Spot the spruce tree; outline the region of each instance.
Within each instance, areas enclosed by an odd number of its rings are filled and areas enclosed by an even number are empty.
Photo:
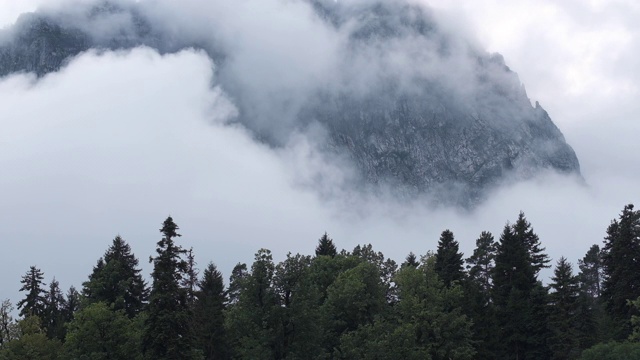
[[[619,340],[626,339],[631,332],[630,318],[638,312],[628,305],[628,300],[634,300],[640,297],[640,253],[640,211],[634,211],[634,206],[630,204],[625,206],[618,220],[613,220],[608,228],[603,251],[604,253],[602,260],[605,277],[603,285],[602,294],[605,301],[607,311],[615,323],[616,331],[613,337]]]
[[[195,293],[197,289],[198,283],[198,278],[199,272],[196,267],[197,263],[196,262],[192,247],[186,253],[186,261],[187,269],[184,278],[182,279],[181,286],[186,289],[187,293],[187,300],[189,305],[192,306],[195,301]]]
[[[247,265],[244,263],[237,263],[234,267],[230,276],[229,281],[229,285],[227,293],[228,295],[228,301],[230,305],[236,304],[239,300],[240,294],[244,285],[244,282],[248,276]]]
[[[579,288],[578,279],[573,275],[572,266],[563,256],[558,260],[550,286],[553,291],[549,296],[551,307],[551,311],[549,321],[549,325],[552,331],[552,336],[550,340],[550,347],[553,353],[553,359],[576,359],[580,353],[580,346],[577,326],[579,313]]]
[[[491,277],[494,265],[494,261],[497,245],[492,234],[484,230],[476,241],[476,247],[471,257],[467,258],[466,260],[469,278],[480,286],[483,292],[488,294],[491,287]]]
[[[178,227],[171,217],[167,217],[160,230],[163,235],[162,239],[157,244],[156,257],[150,259],[154,266],[152,274],[153,281],[143,337],[143,351],[146,359],[189,359],[193,357],[191,332],[189,328],[190,314],[187,302],[187,291],[180,284],[185,275],[187,268],[187,262],[181,257],[187,252],[173,240],[181,235],[177,233]]]
[[[65,335],[63,309],[65,301],[64,297],[59,287],[58,281],[54,278],[51,282],[48,290],[45,295],[45,308],[42,320],[42,325],[50,339],[56,339],[63,340]]]
[[[546,290],[537,279],[537,274],[540,269],[547,266],[548,258],[540,246],[538,237],[534,232],[523,213],[520,213],[518,220],[515,224],[505,226],[498,245],[492,279],[493,283],[492,296],[495,307],[500,343],[495,357],[501,358],[510,356],[522,359],[527,358],[544,358],[550,354],[547,345],[548,331],[547,322],[548,318]]]
[[[459,252],[459,246],[458,242],[454,240],[454,235],[449,229],[442,231],[438,244],[438,246],[435,257],[435,270],[439,277],[447,287],[450,287],[453,282],[458,282],[463,279],[464,274],[463,269],[463,264],[462,253]]]
[[[593,299],[600,297],[602,288],[603,275],[602,252],[599,246],[594,244],[591,247],[582,259],[578,262],[580,271],[579,278],[581,285],[586,293]]]
[[[227,340],[224,324],[224,312],[226,300],[222,275],[212,262],[204,270],[202,279],[198,282],[198,288],[195,293],[194,316],[194,332],[196,340],[195,346],[202,351],[204,359],[208,360],[229,358],[230,351]]]
[[[331,238],[330,239],[326,231],[323,236],[319,239],[318,244],[315,251],[316,256],[329,256],[333,257],[337,254],[337,250]]]
[[[410,252],[405,259],[405,261],[406,262],[402,263],[401,267],[410,266],[416,268],[419,266],[419,262],[416,255],[412,252]]]
[[[46,301],[45,296],[46,292],[43,286],[44,275],[42,271],[34,266],[31,266],[28,272],[22,277],[21,284],[23,284],[19,291],[24,291],[27,293],[24,299],[20,300],[17,304],[18,309],[20,309],[19,315],[24,318],[25,318],[31,315],[43,318],[45,310],[45,305]]]
[[[90,303],[103,302],[112,306],[114,310],[124,310],[128,317],[132,318],[142,311],[146,305],[149,293],[138,267],[138,259],[132,254],[130,246],[118,235],[114,239],[111,245],[106,251],[103,257],[99,259],[88,281],[83,284],[83,293]]]

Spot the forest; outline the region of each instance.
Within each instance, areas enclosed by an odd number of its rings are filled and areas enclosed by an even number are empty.
[[[436,249],[420,256],[410,252],[400,265],[367,245],[359,245],[350,251],[339,250],[327,232],[319,238],[314,255],[288,254],[283,262],[275,263],[269,249],[259,249],[252,264],[237,263],[227,281],[212,261],[199,270],[194,252],[180,245],[179,227],[170,216],[162,224],[155,254],[149,260],[154,267],[148,282],[141,273],[138,260],[125,240],[116,235],[79,290],[72,286],[64,293],[56,279],[45,285],[43,269],[31,265],[20,281],[21,298],[15,305],[5,299],[0,306],[0,360],[23,359],[381,359],[585,359],[640,359],[640,212],[628,204],[603,233],[603,243],[593,245],[575,267],[563,257],[552,262],[530,222],[522,212],[496,236],[487,231],[479,234],[473,254],[465,259],[451,230],[443,230]],[[553,276],[546,285],[539,277],[540,270],[553,266]]]

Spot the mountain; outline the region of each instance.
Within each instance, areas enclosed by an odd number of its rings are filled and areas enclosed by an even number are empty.
[[[279,33],[272,41],[288,40],[308,44],[309,49],[284,48],[287,54],[271,54],[274,50],[255,40],[261,29],[268,34],[270,29],[220,17],[190,14],[189,22],[174,14],[180,12],[172,2],[100,2],[78,10],[65,8],[26,14],[0,36],[0,77],[17,72],[32,72],[40,76],[59,70],[74,56],[90,49],[115,50],[146,46],[167,54],[191,47],[204,50],[215,62],[217,81],[239,109],[237,121],[252,131],[256,138],[275,147],[285,146],[293,133],[307,133],[317,141],[318,148],[330,156],[345,157],[358,169],[359,179],[354,184],[362,188],[391,188],[398,196],[412,197],[418,194],[429,194],[439,202],[471,206],[483,200],[492,189],[506,182],[529,179],[546,170],[581,175],[577,157],[547,113],[537,102],[532,105],[516,73],[511,71],[500,54],[487,54],[466,37],[444,26],[428,8],[400,0],[361,2],[309,0],[293,2],[280,10],[291,13],[291,20],[298,20],[302,14],[310,18],[300,34]],[[249,62],[256,58],[269,60],[270,55],[279,61]],[[273,27],[288,28],[274,19]],[[308,131],[320,127],[321,133]]]

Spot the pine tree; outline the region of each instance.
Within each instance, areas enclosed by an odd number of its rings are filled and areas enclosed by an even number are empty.
[[[319,239],[318,244],[315,251],[316,256],[329,256],[333,257],[337,254],[337,250],[331,238],[330,239],[326,231],[323,236]]]
[[[450,287],[452,283],[461,281],[464,275],[462,253],[459,253],[459,246],[458,242],[454,240],[454,235],[449,229],[442,231],[438,244],[438,246],[435,257],[435,270],[441,280],[444,282],[445,286]]]
[[[26,297],[17,303],[18,309],[21,309],[19,315],[25,318],[31,315],[41,318],[43,317],[45,310],[45,302],[46,304],[45,296],[46,292],[43,288],[43,283],[44,275],[42,271],[34,266],[31,266],[29,271],[22,277],[21,284],[24,284],[19,290],[27,292]]]
[[[103,302],[112,306],[114,310],[125,310],[128,317],[132,318],[142,311],[146,305],[149,293],[138,267],[138,259],[132,254],[130,246],[118,235],[114,239],[111,245],[97,263],[87,282],[83,283],[83,293],[90,303]]]
[[[164,222],[160,231],[163,235],[162,239],[157,243],[156,257],[150,259],[154,266],[152,274],[153,282],[148,309],[148,316],[145,323],[145,330],[143,336],[143,351],[146,359],[189,359],[193,357],[191,333],[189,327],[190,315],[187,302],[187,291],[180,285],[187,269],[187,262],[181,257],[187,252],[180,246],[175,244],[174,238],[181,236],[177,233],[178,227],[170,216]]]
[[[186,253],[186,261],[187,269],[184,278],[182,279],[181,286],[186,289],[187,293],[187,301],[190,306],[195,302],[195,294],[198,284],[198,278],[199,272],[196,267],[197,263],[196,262],[192,247]]]
[[[198,282],[198,289],[195,293],[194,315],[195,323],[194,333],[196,337],[196,347],[201,350],[206,360],[221,359],[229,358],[230,350],[227,341],[224,323],[224,311],[226,299],[222,275],[212,262],[204,270],[202,279]]]
[[[227,291],[229,304],[233,305],[237,303],[242,289],[244,285],[244,282],[248,276],[247,265],[243,263],[237,263],[234,267],[230,276],[229,280],[230,280],[229,284],[228,291]]]
[[[79,293],[73,285],[67,290],[65,301],[63,307],[62,313],[66,323],[71,322],[74,318],[75,313],[80,309],[80,305],[81,297]]]
[[[630,320],[632,315],[636,315],[636,310],[629,306],[627,300],[633,300],[640,297],[640,253],[640,211],[634,211],[634,206],[630,204],[625,206],[618,220],[613,220],[608,228],[603,251],[604,253],[602,260],[605,277],[603,284],[602,295],[605,301],[607,311],[616,324],[616,332],[613,337],[620,340],[627,338],[631,332]]]
[[[600,298],[603,278],[602,252],[599,246],[594,244],[591,247],[582,259],[578,262],[580,271],[579,278],[581,285],[586,293],[593,299]]]
[[[550,287],[554,290],[549,296],[551,303],[551,312],[549,320],[549,324],[553,334],[550,340],[550,347],[553,353],[553,359],[576,359],[580,353],[578,330],[576,326],[578,322],[579,308],[578,298],[579,296],[579,288],[578,279],[573,275],[572,266],[563,256],[558,261]]]

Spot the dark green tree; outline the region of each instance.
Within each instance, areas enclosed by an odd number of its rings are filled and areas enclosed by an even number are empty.
[[[17,326],[12,316],[13,306],[9,299],[4,299],[0,304],[0,350],[9,342],[17,338],[19,334]]]
[[[634,211],[634,206],[630,204],[625,206],[618,220],[613,220],[607,230],[603,252],[602,262],[605,276],[602,292],[602,296],[606,305],[606,310],[614,322],[615,326],[614,338],[619,340],[626,339],[631,332],[630,320],[632,315],[638,314],[636,310],[628,305],[628,300],[637,299],[640,295],[640,211]]]
[[[162,239],[157,244],[156,257],[150,259],[154,266],[152,274],[153,281],[143,337],[143,352],[146,359],[189,359],[193,357],[192,338],[189,326],[191,316],[187,302],[187,290],[180,285],[187,269],[187,264],[183,257],[186,252],[183,248],[175,243],[174,239],[182,235],[176,233],[179,229],[171,217],[167,217],[160,230],[163,235]]]
[[[473,321],[473,343],[477,353],[475,359],[493,359],[494,355],[493,350],[500,339],[496,336],[498,332],[495,319],[495,312],[494,305],[491,300],[491,278],[493,271],[496,252],[496,243],[493,236],[490,232],[483,231],[476,241],[476,247],[471,257],[466,259],[468,273],[468,277],[462,284],[465,296],[464,299],[465,304],[463,308],[465,313]]]
[[[236,304],[239,300],[240,295],[244,282],[248,275],[247,265],[243,263],[237,263],[234,267],[230,276],[229,281],[229,285],[227,293],[228,301],[230,305]]]
[[[537,280],[537,273],[548,261],[539,244],[539,239],[521,212],[517,222],[512,225],[506,224],[497,247],[493,277],[492,297],[496,315],[496,321],[499,331],[495,357],[500,358],[511,357],[521,359],[527,359],[546,358],[550,356],[547,344],[548,330],[547,326],[546,291]]]
[[[581,349],[586,349],[591,347],[599,341],[604,341],[609,339],[612,332],[610,319],[605,312],[601,295],[603,278],[604,278],[602,262],[602,251],[598,245],[593,245],[588,251],[583,258],[578,261],[579,270],[578,277],[580,289],[578,300],[578,312],[577,321],[578,339]]]
[[[199,272],[196,266],[197,264],[193,253],[193,249],[191,247],[186,253],[186,264],[187,268],[184,276],[180,285],[187,290],[187,301],[190,307],[194,304],[195,300],[195,293],[197,289],[199,280],[198,279]]]
[[[43,318],[45,310],[46,298],[45,300],[46,291],[43,287],[43,283],[44,275],[42,271],[34,266],[31,266],[28,272],[22,278],[21,282],[22,286],[19,290],[26,292],[25,298],[19,301],[17,304],[18,309],[20,309],[19,315],[25,318],[31,315],[39,317],[39,320]]]
[[[195,336],[195,347],[199,349],[206,360],[221,359],[225,359],[230,358],[230,351],[224,325],[224,312],[226,300],[222,275],[213,263],[209,263],[205,269],[202,278],[198,283],[198,287],[195,292],[194,315],[194,327],[193,332]]]
[[[54,278],[51,282],[48,290],[45,295],[45,307],[42,324],[49,338],[54,339],[63,340],[66,334],[64,327],[65,321],[63,311],[65,300],[63,295],[59,287],[58,281]]]
[[[330,239],[326,231],[323,236],[319,239],[318,244],[315,250],[316,256],[329,256],[333,257],[337,254],[337,250],[331,238]]]
[[[452,283],[461,281],[464,277],[463,266],[463,254],[459,252],[459,246],[458,242],[454,240],[454,234],[448,229],[442,232],[439,240],[435,258],[435,270],[439,277],[448,288]]]
[[[111,245],[106,251],[103,257],[99,259],[88,280],[83,285],[83,293],[90,303],[97,302],[103,302],[112,306],[114,310],[123,309],[129,318],[133,318],[145,308],[149,293],[138,267],[138,259],[132,254],[130,246],[118,235],[114,239]]]
[[[5,344],[4,348],[0,352],[0,360],[56,360],[60,358],[61,348],[61,341],[49,339],[42,328],[39,317],[34,315],[30,315],[18,322],[20,333],[19,337]]]
[[[583,290],[594,300],[600,297],[602,288],[603,275],[602,252],[599,246],[594,244],[591,247],[582,259],[578,261],[579,270],[580,268],[579,279]]]
[[[67,292],[65,300],[62,311],[65,323],[71,322],[73,320],[75,312],[76,312],[80,309],[81,296],[74,286],[71,286]]]
[[[552,333],[550,341],[550,347],[553,353],[553,359],[577,359],[581,351],[577,327],[579,312],[579,286],[578,279],[574,276],[571,264],[562,256],[558,261],[552,279],[551,287],[552,291],[549,296],[551,307],[549,323]]]
[[[402,263],[401,267],[408,266],[417,267],[419,266],[419,262],[416,255],[412,252],[410,252],[405,259],[405,262]]]

